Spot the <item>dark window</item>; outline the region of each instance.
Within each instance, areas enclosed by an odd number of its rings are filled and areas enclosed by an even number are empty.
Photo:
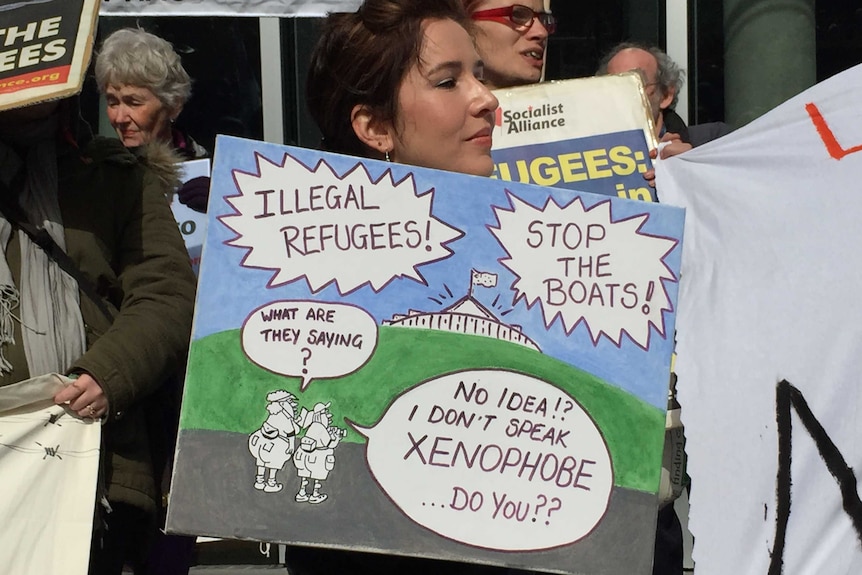
[[[821,81],[862,62],[862,8],[858,0],[831,0],[827,2],[816,2],[816,9],[817,81]]]

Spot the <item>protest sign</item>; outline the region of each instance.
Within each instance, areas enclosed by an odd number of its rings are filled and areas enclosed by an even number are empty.
[[[495,163],[495,177],[504,180],[566,188],[633,199],[655,201],[654,192],[643,178],[643,173],[652,167],[648,153],[657,146],[649,103],[639,72],[629,72],[624,74],[543,83],[495,91],[499,103],[492,155]]]
[[[213,166],[208,230],[200,278],[167,524],[175,532],[459,560],[563,573],[650,573],[661,462],[683,213],[677,208],[369,160],[220,136]]]
[[[101,0],[101,15],[106,16],[233,16],[258,17],[321,17],[330,12],[354,12],[359,6],[362,0]]]
[[[98,11],[98,0],[44,0],[25,2],[13,2],[0,6],[0,111],[48,100],[71,96],[80,92],[93,47],[93,39]]]
[[[0,492],[0,517],[4,517],[0,542],[0,561],[4,573],[19,575],[42,575],[48,573],[62,573],[70,575],[84,575],[88,572],[89,554],[94,512],[99,456],[101,425],[97,421],[80,419],[65,411],[64,406],[54,405],[53,396],[73,380],[57,374],[48,374],[0,388],[0,475],[3,479],[3,488]]]
[[[171,198],[171,208],[185,243],[195,275],[198,275],[202,250],[207,228],[207,217],[205,213],[197,212],[179,201],[175,193]],[[186,161],[181,164],[180,180],[185,183],[194,178],[201,177],[208,177],[210,173],[210,160],[206,159]]]
[[[862,573],[862,511],[856,474],[862,460],[859,375],[862,370],[862,297],[862,266],[860,261],[862,197],[856,191],[862,167],[862,122],[857,95],[862,88],[862,68],[858,66],[809,89],[735,132],[656,166],[660,200],[687,208],[678,329],[678,390],[687,437],[688,470],[692,481],[690,527],[695,539],[693,555],[698,575],[736,574],[765,575],[816,573],[843,575]]]

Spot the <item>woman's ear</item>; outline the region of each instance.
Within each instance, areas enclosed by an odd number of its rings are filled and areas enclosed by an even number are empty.
[[[382,155],[392,151],[394,147],[394,131],[390,122],[381,120],[368,105],[356,104],[351,113],[351,124],[356,135],[360,141],[370,149],[378,152]]]
[[[170,116],[171,123],[175,122],[178,116],[179,116],[183,109],[183,105],[179,104],[172,109],[170,111]]]

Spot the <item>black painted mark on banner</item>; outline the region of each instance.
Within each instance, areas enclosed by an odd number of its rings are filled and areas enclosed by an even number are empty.
[[[856,489],[857,481],[855,474],[811,410],[801,392],[784,379],[777,384],[776,403],[776,415],[778,439],[778,469],[776,481],[777,508],[776,513],[776,530],[768,575],[781,575],[783,568],[783,554],[785,549],[787,529],[791,508],[791,486],[792,432],[791,409],[795,410],[804,427],[813,440],[827,468],[839,485],[844,510],[850,518],[861,544],[862,544],[862,502]]]

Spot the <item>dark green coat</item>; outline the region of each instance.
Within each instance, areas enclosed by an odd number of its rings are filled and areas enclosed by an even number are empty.
[[[109,501],[122,501],[150,511],[155,511],[156,482],[150,458],[150,447],[141,400],[152,394],[171,374],[176,373],[187,355],[193,311],[195,280],[186,250],[167,201],[165,181],[113,139],[97,138],[83,150],[66,145],[61,146],[58,163],[58,195],[65,231],[66,251],[115,314],[112,323],[82,291],[81,306],[87,337],[87,352],[69,368],[69,372],[88,372],[100,383],[108,399],[110,412],[102,431],[105,442],[104,465]],[[18,249],[6,249],[10,267],[15,274],[19,268]]]

